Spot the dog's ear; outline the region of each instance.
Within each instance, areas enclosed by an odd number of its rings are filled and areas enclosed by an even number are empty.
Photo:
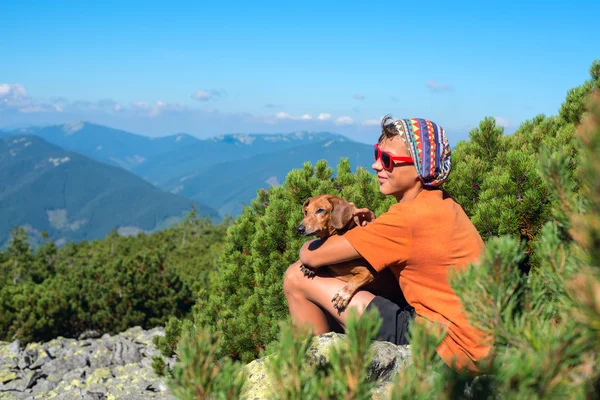
[[[302,206],[302,210],[304,211],[310,202],[311,198],[308,199],[304,202]]]
[[[353,217],[354,207],[344,200],[340,198],[336,197],[329,197],[328,200],[332,204],[331,219],[331,226],[336,229],[340,230],[346,226],[350,221]]]

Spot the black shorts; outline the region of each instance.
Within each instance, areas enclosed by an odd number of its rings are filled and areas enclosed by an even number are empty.
[[[404,298],[390,300],[380,296],[376,296],[368,305],[365,311],[376,309],[382,319],[382,323],[375,340],[387,341],[399,345],[405,345],[409,343],[409,325],[415,316],[414,308],[409,305]]]
[[[392,300],[380,296],[376,296],[367,306],[365,310],[377,309],[382,320],[382,324],[375,339],[376,340],[387,341],[399,345],[405,345],[410,344],[409,327],[415,316],[415,311],[413,307],[409,305],[402,296],[397,297]],[[443,367],[449,371],[451,370],[444,361]]]

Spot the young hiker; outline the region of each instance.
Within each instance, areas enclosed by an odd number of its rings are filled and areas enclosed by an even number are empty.
[[[365,223],[339,236],[333,236],[323,241],[318,239],[307,242],[300,251],[300,260],[289,267],[284,276],[284,290],[295,326],[310,325],[315,335],[335,330],[336,326],[344,326],[348,317],[348,310],[353,309],[360,315],[366,310],[376,308],[383,320],[377,339],[406,345],[409,322],[416,317],[440,323],[446,327],[446,335],[436,351],[447,365],[458,370],[478,371],[477,363],[489,353],[489,342],[481,331],[472,327],[465,317],[459,299],[450,287],[447,277],[450,269],[461,269],[478,260],[484,249],[484,244],[478,232],[460,206],[440,187],[449,175],[451,167],[451,153],[444,129],[429,120],[412,118],[393,121],[387,116],[382,122],[382,133],[374,150],[375,160],[372,166],[378,177],[381,193],[395,197],[397,201],[383,214],[377,218],[370,210],[360,209],[355,213]],[[331,301],[334,294],[346,283],[327,274],[321,267],[363,257],[378,272],[389,271],[398,291],[405,299],[392,301],[387,297],[364,290],[358,291],[344,311],[337,310]],[[317,272],[314,278],[305,277],[300,268],[301,263]]]

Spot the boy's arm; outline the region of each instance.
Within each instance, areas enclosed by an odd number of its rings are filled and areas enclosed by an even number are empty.
[[[300,260],[306,267],[313,268],[317,268],[328,265],[349,261],[354,259],[361,258],[361,256],[348,241],[342,236],[335,235],[330,237],[325,240],[318,239],[309,241],[305,243],[300,251]]]

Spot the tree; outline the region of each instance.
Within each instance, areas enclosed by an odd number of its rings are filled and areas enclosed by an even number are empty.
[[[573,124],[578,124],[580,121],[585,111],[586,100],[593,90],[600,87],[600,62],[596,59],[590,68],[590,79],[580,86],[569,90],[565,101],[562,105],[560,111],[560,116],[566,121]]]

